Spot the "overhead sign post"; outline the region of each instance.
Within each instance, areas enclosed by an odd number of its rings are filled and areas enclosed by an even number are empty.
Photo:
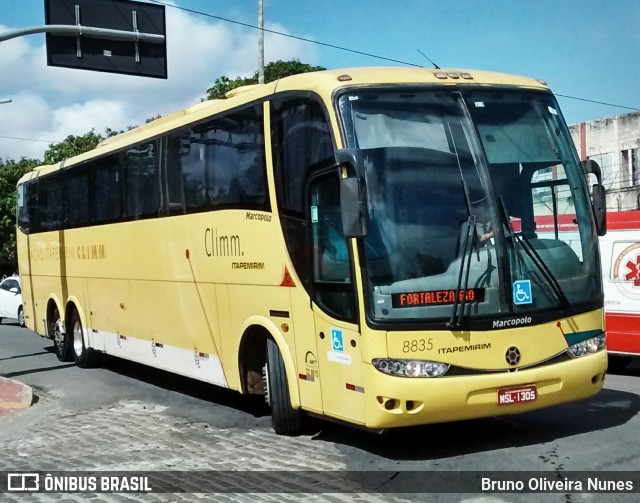
[[[165,13],[164,6],[126,0],[45,0],[45,18],[47,26],[42,31],[46,32],[47,60],[48,66],[55,66],[167,79],[166,34]]]

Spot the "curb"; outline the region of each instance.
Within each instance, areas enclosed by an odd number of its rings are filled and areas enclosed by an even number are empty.
[[[33,396],[31,387],[17,381],[5,378],[0,376],[0,415],[6,414],[14,409],[21,409],[29,407],[32,404]]]

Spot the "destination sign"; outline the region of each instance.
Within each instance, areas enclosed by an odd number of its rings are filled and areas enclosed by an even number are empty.
[[[471,289],[464,289],[458,290],[454,289],[446,290],[440,290],[392,294],[392,307],[397,308],[416,307],[420,306],[453,304],[458,298],[458,302],[483,302],[485,298],[485,289],[473,288]]]

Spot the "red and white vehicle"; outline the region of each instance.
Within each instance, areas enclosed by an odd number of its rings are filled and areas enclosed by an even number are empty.
[[[607,235],[600,237],[600,245],[606,318],[607,347],[610,354],[640,355],[640,210],[619,212],[608,211],[607,216]]]

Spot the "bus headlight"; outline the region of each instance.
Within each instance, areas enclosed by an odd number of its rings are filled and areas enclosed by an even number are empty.
[[[567,349],[567,353],[574,358],[583,356],[588,354],[592,354],[597,352],[601,350],[605,347],[606,339],[606,334],[604,333],[599,336],[582,341],[571,346]]]
[[[437,362],[418,360],[379,359],[375,359],[371,362],[375,368],[381,372],[391,375],[405,377],[438,377],[444,375],[449,369],[451,365]]]

